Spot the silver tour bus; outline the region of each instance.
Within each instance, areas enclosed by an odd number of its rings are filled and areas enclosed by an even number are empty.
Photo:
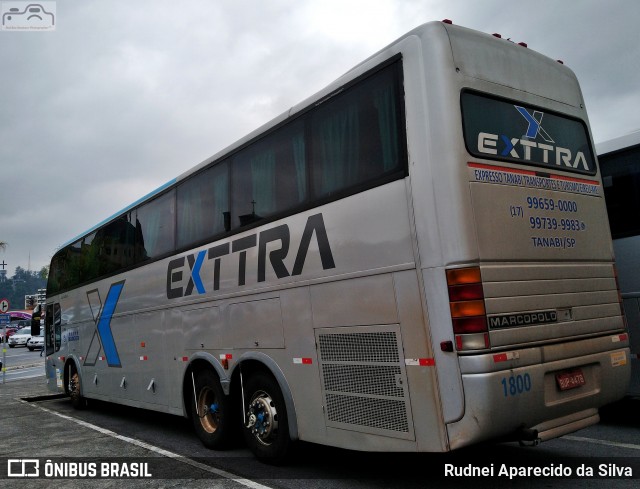
[[[444,22],[433,22],[415,29],[360,64],[322,90],[234,144],[66,244],[52,257],[46,309],[46,372],[51,389],[66,392],[78,408],[94,398],[192,418],[197,435],[207,447],[222,449],[239,429],[258,459],[280,462],[296,439],[355,450],[443,452],[497,437],[535,442],[568,433],[598,422],[598,407],[624,396],[629,378],[629,342],[621,310],[603,191],[579,83],[569,68],[522,45]]]

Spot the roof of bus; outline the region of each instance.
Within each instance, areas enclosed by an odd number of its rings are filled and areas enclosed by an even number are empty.
[[[639,129],[625,135],[605,141],[596,144],[596,151],[598,155],[602,155],[623,149],[640,144],[640,129]]]
[[[494,42],[495,36],[461,26],[452,25],[449,21],[433,21],[421,25],[408,32],[352,68],[324,88],[300,102],[235,142],[228,146],[161,186],[82,233],[62,245],[61,249],[75,242],[144,202],[151,199],[177,183],[196,173],[212,163],[238,150],[254,139],[326,97],[334,93],[346,84],[367,71],[370,67],[370,61],[389,51],[390,48],[405,39],[414,36],[422,37],[431,36],[451,36],[452,32],[458,31],[463,35],[476,35],[484,38],[490,42]],[[532,50],[528,51],[538,56],[551,59]],[[559,70],[568,70],[573,76],[573,72],[561,64]],[[515,46],[515,43],[509,42]]]

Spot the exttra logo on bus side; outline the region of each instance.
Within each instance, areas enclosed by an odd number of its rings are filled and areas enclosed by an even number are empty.
[[[519,114],[528,122],[527,132],[522,137],[513,137],[482,132],[478,134],[477,146],[478,152],[491,155],[498,155],[498,150],[500,156],[550,165],[562,166],[574,169],[579,168],[588,172],[591,171],[584,153],[577,150],[574,155],[570,149],[557,146],[552,138],[542,126],[543,112],[534,110],[531,114],[526,108],[514,105]],[[542,139],[536,143],[537,138]]]
[[[266,278],[267,255],[272,268],[278,279],[301,274],[313,236],[317,241],[320,258],[324,270],[336,268],[322,214],[316,214],[308,217],[299,247],[296,253],[293,267],[290,272],[283,261],[288,257],[290,242],[290,233],[289,226],[284,224],[228,242],[220,244],[194,254],[181,257],[170,261],[167,270],[166,294],[168,299],[173,299],[191,295],[196,291],[200,294],[207,293],[207,287],[201,278],[202,268],[213,260],[213,277],[212,290],[220,290],[220,276],[221,260],[226,256],[236,254],[238,265],[238,287],[246,284],[247,250],[258,246],[257,281],[264,282]],[[267,245],[274,242],[279,242],[280,248],[271,247],[267,254]]]

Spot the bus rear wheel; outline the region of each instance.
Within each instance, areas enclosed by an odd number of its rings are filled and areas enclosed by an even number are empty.
[[[195,398],[191,404],[191,416],[196,433],[198,437],[206,447],[219,450],[227,448],[230,442],[232,426],[230,402],[229,397],[224,394],[217,375],[208,369],[196,374],[194,380]]]
[[[246,383],[245,394],[248,401],[245,407],[245,422],[243,433],[248,446],[255,456],[261,461],[272,464],[280,464],[286,459],[291,443],[288,425],[288,419],[283,395],[277,381],[270,375],[263,372],[257,372],[250,376]]]

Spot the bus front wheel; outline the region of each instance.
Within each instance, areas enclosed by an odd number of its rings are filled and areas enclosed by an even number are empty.
[[[72,369],[70,373],[68,389],[72,405],[76,409],[84,409],[87,404],[86,400],[81,394],[81,379],[79,374],[76,369]]]
[[[267,463],[278,464],[284,461],[288,453],[291,442],[289,432],[287,414],[283,395],[277,382],[272,376],[263,372],[255,372],[246,382],[245,394],[247,401],[245,408],[245,416],[243,433],[248,446],[255,456],[260,460]]]

